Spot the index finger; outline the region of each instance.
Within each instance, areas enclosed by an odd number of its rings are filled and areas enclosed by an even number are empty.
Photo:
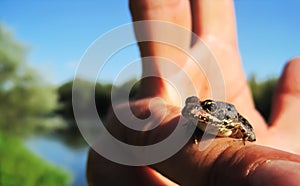
[[[187,145],[175,155],[161,163],[153,165],[154,168],[181,185],[256,185],[259,183],[269,185],[294,185],[299,183],[300,179],[299,170],[300,172],[300,157],[296,155],[274,149],[256,145],[248,145],[244,146],[243,144],[227,138],[217,138],[205,151],[199,151],[196,145],[192,142]]]
[[[221,138],[219,137],[212,139],[210,145],[200,151],[198,145],[193,142],[193,136],[187,144],[176,153],[167,159],[150,166],[171,180],[182,185],[256,185],[258,180],[271,185],[277,184],[280,185],[300,183],[300,156],[298,155],[258,145],[249,142],[244,145],[243,141],[230,138]],[[107,127],[115,134],[127,143],[142,146],[151,144],[155,144],[163,140],[172,133],[179,123],[180,118],[179,115],[180,111],[178,107],[168,106],[165,117],[158,127],[153,130],[145,132],[140,132],[134,131],[117,124],[119,122],[113,122]],[[131,108],[136,117],[141,118],[145,118],[145,113],[149,113],[148,107],[150,99],[145,100],[140,100],[134,103]],[[157,149],[146,154],[147,160],[158,153],[165,153],[166,149]],[[161,115],[160,108],[156,108],[152,113],[154,116]],[[164,146],[166,148],[177,145],[171,143],[170,146]],[[116,117],[112,114],[112,119],[116,121]],[[182,130],[189,130],[187,126]],[[158,122],[155,120],[148,123]],[[268,172],[267,176],[264,172]]]

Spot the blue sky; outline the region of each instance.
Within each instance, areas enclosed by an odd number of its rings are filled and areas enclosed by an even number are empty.
[[[0,22],[12,30],[17,39],[26,44],[29,48],[28,58],[27,60],[29,64],[38,70],[45,79],[55,84],[60,84],[72,79],[75,71],[76,67],[88,46],[96,39],[108,31],[131,21],[127,0],[94,1],[88,0],[80,0],[66,1],[58,0],[46,1],[30,0],[21,2],[14,0],[0,0]],[[242,56],[244,69],[248,78],[251,74],[255,74],[261,79],[279,75],[286,61],[291,58],[300,54],[300,2],[296,0],[287,0],[283,1],[267,0],[262,1],[256,0],[235,0],[240,51]],[[138,57],[138,49],[134,46],[119,53],[112,61],[121,61],[125,64]],[[120,69],[120,65],[116,65],[117,62],[112,62],[106,69],[100,80],[104,82],[111,82]]]

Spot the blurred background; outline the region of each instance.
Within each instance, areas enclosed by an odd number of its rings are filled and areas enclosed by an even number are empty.
[[[14,0],[0,0],[0,185],[7,186],[21,185],[25,186],[40,185],[71,185],[82,186],[86,185],[85,174],[85,166],[88,147],[77,128],[72,111],[72,82],[74,74],[82,56],[92,42],[105,33],[121,25],[131,22],[130,14],[127,0],[95,1],[85,1],[81,0],[69,1],[54,0],[50,1],[44,1],[30,0],[21,2]],[[242,56],[244,69],[249,81],[257,108],[267,120],[269,115],[273,90],[284,65],[287,60],[300,54],[300,29],[299,22],[300,14],[298,10],[300,2],[296,0],[277,1],[265,0],[267,1],[235,0],[240,52]],[[139,57],[138,47],[134,45],[126,48],[113,57],[106,66],[96,85],[96,98],[97,108],[100,116],[104,118],[110,103],[110,91],[113,81],[124,65]],[[130,74],[121,83],[117,85],[120,91],[127,86],[129,81],[135,81],[139,76],[141,69],[137,69],[136,73]],[[81,81],[84,86],[89,82]],[[136,89],[132,91],[133,96]]]

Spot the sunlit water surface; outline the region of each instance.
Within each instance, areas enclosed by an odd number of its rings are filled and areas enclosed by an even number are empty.
[[[26,142],[26,146],[32,151],[41,157],[50,162],[56,165],[65,169],[71,173],[73,177],[73,182],[70,184],[73,186],[85,186],[87,185],[85,177],[85,170],[87,157],[87,153],[88,149],[86,146],[80,147],[72,147],[64,143],[58,138],[44,137],[42,136],[30,137]]]

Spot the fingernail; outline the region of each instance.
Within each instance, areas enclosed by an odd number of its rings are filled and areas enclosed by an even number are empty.
[[[287,185],[291,186],[298,185],[300,184],[300,163],[292,162],[293,161],[279,160],[270,160],[261,165],[257,167],[254,171],[249,177],[250,185],[265,185],[263,186],[272,185],[272,186],[279,185]]]

